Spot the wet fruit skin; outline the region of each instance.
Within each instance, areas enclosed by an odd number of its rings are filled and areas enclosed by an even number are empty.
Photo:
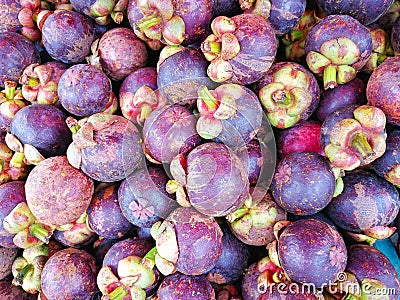
[[[336,277],[339,272],[343,272],[346,266],[347,258],[347,250],[341,235],[331,226],[324,222],[314,219],[303,219],[295,222],[286,227],[279,238],[278,245],[278,253],[280,262],[283,269],[290,279],[302,283],[313,283],[318,287],[336,280]]]
[[[107,76],[115,81],[122,80],[130,74],[140,68],[146,66],[148,55],[147,50],[145,45],[134,33],[131,29],[125,28],[116,28],[106,31],[99,41],[98,49],[101,67]]]
[[[18,80],[21,75],[24,68],[29,65],[33,63],[40,63],[40,59],[39,52],[33,43],[23,36],[17,33],[13,32],[0,33],[0,87],[4,87],[4,81],[8,79],[9,80],[18,82]]]
[[[67,115],[63,112],[54,106],[43,104],[36,104],[27,106],[17,112],[11,122],[10,129],[11,133],[15,135],[23,144],[29,144],[35,147],[43,156],[48,157],[60,155],[64,155],[68,146],[71,141],[71,132],[65,122]]]
[[[72,222],[79,218],[86,210],[90,203],[94,190],[94,182],[81,171],[71,166],[65,156],[58,156],[46,159],[38,164],[29,174],[25,184],[26,200],[34,216],[42,223],[49,225],[61,226]]]
[[[67,69],[61,77],[58,84],[58,89],[59,101],[66,110],[73,115],[80,116],[89,116],[93,114],[101,112],[106,106],[111,96],[111,83],[107,76],[100,70],[94,66],[85,64],[78,64]]]
[[[347,0],[343,1],[333,0],[316,0],[317,5],[319,6],[322,11],[328,15],[336,14],[340,14],[349,15],[360,21],[361,23],[366,25],[370,24],[374,22],[382,16],[388,9],[394,1],[392,0],[378,0],[380,1],[372,0]]]
[[[303,151],[309,151],[324,155],[320,139],[321,129],[322,125],[320,122],[313,120],[307,120],[299,123],[293,127],[285,129],[279,132],[277,138],[277,147],[279,155],[283,157],[294,152]]]
[[[66,63],[75,63],[82,62],[86,56],[90,53],[90,47],[95,38],[95,31],[93,22],[88,18],[76,12],[72,11],[61,10],[50,15],[43,24],[42,33],[42,40],[45,48],[51,57],[56,60]]]
[[[118,200],[123,214],[129,222],[139,227],[144,227],[149,228],[156,222],[166,218],[177,206],[177,204],[172,195],[167,193],[165,187],[169,178],[161,168],[149,166],[149,167],[137,170],[122,182],[118,191]]]
[[[371,75],[368,81],[366,92],[368,103],[381,109],[385,114],[388,122],[394,125],[400,125],[400,112],[398,83],[400,76],[400,57],[394,57],[392,58],[387,58]]]
[[[348,264],[345,270],[355,275],[357,279],[360,283],[365,278],[375,279],[380,281],[385,284],[387,289],[395,289],[396,293],[388,295],[390,300],[397,300],[400,292],[400,285],[399,276],[387,258],[378,250],[368,245],[358,244],[350,245],[348,252]]]
[[[122,214],[118,201],[118,192],[119,184],[115,184],[99,190],[95,193],[87,211],[88,215],[88,223],[91,229],[93,229],[99,236],[110,239],[115,239],[124,237],[133,229],[133,225]]]
[[[347,173],[343,178],[344,186],[343,192],[336,197],[332,199],[326,210],[327,215],[331,218],[336,225],[343,229],[355,232],[360,232],[371,228],[375,226],[387,226],[393,221],[398,213],[400,205],[399,195],[395,187],[371,171],[360,170]]]
[[[328,115],[333,112],[339,109],[349,105],[356,105],[366,104],[366,97],[365,93],[366,85],[358,78],[356,78],[351,81],[345,84],[339,86],[335,88],[324,91],[321,95],[321,99],[318,107],[316,111],[316,115],[319,120],[323,122]]]
[[[166,277],[161,284],[157,292],[158,300],[168,300],[172,299],[177,300],[215,300],[215,292],[213,288],[210,283],[204,275],[198,276],[190,276],[179,273],[175,273]]]
[[[14,248],[16,247],[13,242],[13,234],[8,233],[3,227],[3,221],[6,216],[12,211],[17,204],[26,201],[25,196],[25,190],[24,188],[25,182],[21,181],[15,181],[0,185],[0,247]]]
[[[45,296],[50,300],[82,300],[87,299],[96,292],[97,288],[96,283],[96,277],[98,270],[94,257],[86,252],[87,251],[70,248],[59,251],[49,258],[44,267],[41,278],[42,284],[42,289]]]
[[[274,177],[271,186],[271,191],[276,202],[282,207],[293,214],[306,215],[313,214],[323,209],[331,201],[335,188],[335,177],[326,158],[316,153],[307,151],[301,151],[292,153],[286,156],[278,163]]]

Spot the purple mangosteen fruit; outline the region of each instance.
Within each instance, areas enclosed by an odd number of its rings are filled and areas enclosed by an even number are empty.
[[[320,89],[317,81],[311,72],[299,64],[294,62],[281,62],[272,65],[266,74],[261,78],[259,82],[255,84],[255,89],[263,106],[267,116],[272,126],[282,129],[287,128],[292,126],[301,120],[307,120],[312,114],[318,106],[320,95]]]
[[[132,122],[121,116],[112,115],[105,113],[97,113],[82,122],[78,122],[74,120],[70,120],[70,129],[74,132],[73,141],[69,147],[67,153],[69,162],[75,167],[80,169],[92,179],[102,182],[115,182],[124,179],[139,167],[142,161],[142,145],[140,136],[138,130]]]
[[[177,193],[177,202],[184,206],[191,206],[203,214],[216,217],[225,216],[241,207],[245,201],[249,196],[249,184],[248,180],[247,167],[243,165],[239,157],[229,148],[222,144],[214,142],[209,142],[201,145],[192,150],[186,157],[179,155],[175,157],[171,164],[171,173],[174,179],[168,183],[171,190]]]
[[[65,122],[67,117],[67,115],[55,106],[43,104],[36,104],[24,107],[16,113],[10,124],[10,133],[17,139],[20,147],[13,148],[11,149],[19,153],[24,153],[26,159],[30,161],[31,155],[30,151],[33,146],[43,157],[50,157],[54,156],[65,155],[68,146],[71,141],[71,133]]]
[[[33,300],[35,299],[35,295],[29,294],[25,292],[22,288],[15,286],[10,282],[6,281],[0,281],[0,294],[2,295],[2,299],[5,300],[17,300],[15,299],[22,300]]]
[[[316,3],[323,12],[327,15],[341,14],[345,15],[349,15],[365,25],[368,25],[378,20],[389,8],[393,4],[394,0],[356,0],[358,1],[350,0],[341,0],[339,4],[336,0],[316,0]]]
[[[388,123],[395,125],[400,125],[400,114],[399,95],[397,78],[399,78],[400,62],[400,58],[396,56],[392,58],[387,58],[371,75],[367,84],[366,92],[368,104],[376,107],[380,109],[385,113]]]
[[[21,25],[18,19],[18,15],[22,7],[19,1],[9,0],[1,0],[0,3],[0,33],[13,32],[18,32],[20,31],[22,26]]]
[[[369,105],[351,105],[342,108],[330,114],[325,118],[321,131],[321,142],[326,156],[334,167],[347,171],[353,170],[357,167],[367,165],[384,154],[386,147],[386,133],[385,129],[386,123],[386,117],[383,111],[377,107]]]
[[[335,282],[339,273],[344,271],[347,261],[347,252],[345,244],[339,232],[325,222],[314,219],[303,219],[294,222],[285,227],[279,236],[276,249],[272,250],[275,246],[273,243],[270,249],[270,253],[276,251],[280,265],[286,275],[291,281],[314,284],[318,288],[329,283]]]
[[[347,83],[340,85],[336,88],[323,91],[321,95],[321,100],[317,109],[316,114],[317,118],[323,122],[329,114],[346,106],[353,105],[361,105],[366,104],[366,87],[362,80],[355,78]]]
[[[357,72],[367,63],[372,51],[372,38],[368,29],[358,21],[352,17],[347,15],[329,15],[316,23],[307,35],[305,47],[307,64],[310,70],[314,73],[322,77],[324,89],[334,88],[341,84],[347,83],[356,77]]]
[[[199,89],[199,97],[197,101],[197,108],[200,114],[196,124],[197,131],[202,138],[207,139],[215,139],[232,148],[243,146],[255,138],[262,125],[263,114],[261,106],[256,94],[246,87],[235,84],[223,84],[211,91],[205,86]]]
[[[268,20],[271,24],[274,29],[277,36],[281,36],[287,33],[295,27],[300,21],[301,16],[304,14],[306,7],[306,1],[304,0],[297,1],[277,0],[239,0],[241,7],[245,12],[261,16]]]
[[[384,62],[387,57],[394,56],[394,52],[393,47],[391,43],[389,34],[375,23],[374,23],[367,27],[370,31],[372,39],[372,44],[373,46],[371,55],[366,64],[363,68],[362,71],[370,75],[382,62]]]
[[[57,103],[58,99],[58,85],[61,75],[67,70],[69,66],[63,63],[56,61],[51,61],[40,65],[37,63],[29,65],[25,68],[19,81],[22,86],[22,94],[25,99],[32,103],[49,104],[53,105]]]
[[[146,0],[142,1],[136,0],[130,0],[127,13],[130,24],[137,36],[146,42],[150,48],[156,50],[160,48],[163,43],[169,45],[189,45],[202,37],[209,25],[212,15],[212,1],[206,0],[195,1],[183,0]]]
[[[187,104],[194,105],[198,96],[198,89],[205,84],[208,88],[213,88],[216,84],[211,81],[207,76],[207,60],[201,52],[195,49],[180,47],[171,47],[167,46],[161,51],[158,63],[157,64],[157,83],[161,94],[165,97],[166,101],[172,104],[186,105]]]
[[[266,245],[274,240],[274,226],[277,222],[286,220],[287,214],[274,200],[271,194],[271,192],[261,188],[254,188],[251,193],[251,201],[246,201],[242,207],[226,216],[230,229],[237,238],[244,243],[249,245],[260,246]]]
[[[123,215],[118,202],[118,194],[119,184],[114,184],[98,190],[95,193],[87,211],[88,217],[88,224],[93,231],[101,237],[112,239],[122,238],[128,234],[133,230],[133,225]]]
[[[355,170],[346,174],[343,178],[344,188],[341,194],[332,199],[326,210],[327,214],[337,226],[345,230],[357,233],[363,233],[374,238],[385,238],[393,234],[394,228],[387,227],[393,222],[397,215],[400,207],[399,195],[395,187],[391,184],[371,171],[363,170]]]
[[[306,151],[300,151],[286,155],[277,165],[274,177],[271,184],[271,188],[272,194],[275,200],[279,205],[290,213],[302,215],[310,215],[322,210],[332,199],[335,190],[336,180],[334,172],[332,170],[328,160],[323,156],[314,152]]]
[[[47,52],[54,59],[66,63],[75,63],[82,62],[89,53],[91,45],[95,38],[95,30],[93,22],[88,18],[78,12],[65,10],[60,10],[53,13],[44,21],[42,29],[42,41]]]
[[[262,17],[252,14],[240,14],[230,18],[223,16],[216,17],[211,24],[212,34],[207,37],[202,43],[201,48],[207,60],[211,62],[207,70],[208,75],[214,82],[225,82],[246,85],[258,81],[268,70],[274,61],[277,49],[277,42],[274,30],[270,23]]]
[[[25,195],[25,191],[24,187],[25,183],[22,181],[14,181],[0,185],[0,246],[8,248],[17,248],[13,242],[14,234],[9,233],[4,227],[3,223],[5,217],[11,213],[11,212],[17,205],[26,201]]]
[[[71,248],[68,248],[57,252],[47,260],[42,272],[41,280],[42,284],[42,290],[47,299],[52,300],[70,300],[87,299],[96,292],[96,277],[98,270],[96,263],[95,258],[85,251]]]
[[[112,97],[112,89],[111,82],[104,72],[94,66],[86,64],[77,64],[66,70],[61,77],[58,84],[58,94],[60,103],[70,114],[82,117],[98,113],[104,110]]]
[[[153,294],[161,281],[161,275],[148,258],[152,245],[147,241],[136,239],[127,239],[113,245],[108,251],[103,261],[103,265],[98,274],[97,279],[97,284],[105,299],[142,300],[146,300],[146,295],[149,296]]]
[[[201,214],[192,208],[186,207],[181,207],[176,209],[162,222],[155,223],[152,228],[152,235],[156,242],[156,246],[155,263],[159,271],[164,275],[168,275],[177,271],[186,275],[192,276],[204,274],[208,273],[217,263],[222,253],[222,231],[215,219],[211,217]]]
[[[394,300],[398,299],[400,292],[400,283],[399,276],[393,266],[384,254],[383,254],[378,250],[368,245],[358,244],[350,245],[348,252],[348,263],[346,269],[346,273],[349,273],[356,277],[356,279],[360,285],[361,297],[367,297],[372,294],[377,294],[384,291],[385,299]]]
[[[17,112],[21,109],[29,104],[24,98],[22,92],[21,88],[17,87],[17,82],[8,80],[4,80],[4,90],[0,91],[0,130],[4,132],[10,132],[10,125],[12,120]]]
[[[157,296],[159,300],[167,300],[171,299],[178,300],[216,300],[215,291],[210,283],[204,275],[198,276],[190,276],[179,273],[175,273],[166,277],[161,284],[157,292]]]
[[[177,154],[185,154],[192,150],[195,147],[200,144],[201,139],[196,130],[196,124],[197,120],[195,115],[186,107],[175,104],[161,107],[148,115],[144,124],[143,131],[144,148],[147,156],[152,162],[163,163],[170,163]]]
[[[145,67],[148,57],[148,53],[145,45],[135,34],[131,29],[118,27],[106,31],[92,50],[94,51],[93,55],[91,59],[95,59],[96,63],[100,65],[105,74],[111,79],[117,81],[122,80],[130,74],[140,68]]]
[[[240,279],[247,266],[248,260],[250,253],[248,246],[237,239],[232,233],[227,224],[221,222],[220,226],[222,230],[223,234],[222,241],[222,253],[216,265],[207,273],[207,278],[210,282],[218,284],[222,284],[231,283]]]
[[[76,169],[70,164],[65,156],[59,156],[46,159],[33,168],[28,177],[25,184],[26,200],[31,211],[38,221],[47,225],[60,226],[71,223],[78,219],[87,209],[91,201],[94,190],[94,182],[81,171]]]
[[[149,167],[137,170],[122,182],[118,191],[118,199],[122,213],[128,221],[137,226],[149,228],[155,223],[166,218],[178,205],[171,194],[167,193],[166,189],[166,185],[168,181],[168,177],[162,168],[150,166]]]
[[[128,2],[127,0],[110,0],[106,1],[96,0],[69,0],[70,4],[72,5],[73,9],[80,13],[85,15],[95,20],[96,23],[103,26],[108,25],[112,20],[118,24],[122,23],[127,8]]]
[[[398,150],[400,146],[400,130],[392,130],[387,133],[386,150],[384,154],[373,162],[371,164],[376,173],[397,187],[400,187],[400,175],[399,170],[400,164],[400,154]]]
[[[164,98],[163,98],[158,90],[157,81],[157,72],[155,68],[149,67],[143,67],[133,72],[125,78],[121,85],[119,92],[119,104],[123,116],[138,125],[143,126],[145,120],[151,112],[165,105],[166,103]]]
[[[18,248],[11,248],[1,247],[0,245],[0,280],[2,280],[12,273],[12,266],[15,258],[18,256],[19,250]]]
[[[212,14],[213,18],[213,19],[218,16],[226,16],[231,17],[235,15],[237,15],[241,13],[240,5],[238,1],[236,0],[213,0]]]
[[[277,149],[279,154],[282,158],[285,156],[294,152],[304,151],[308,151],[317,153],[321,155],[325,155],[321,144],[320,137],[322,125],[320,122],[313,120],[308,120],[306,121],[302,121],[298,123],[294,126],[290,128],[285,129],[279,132],[277,138]]]
[[[54,240],[56,241],[65,247],[70,247],[80,249],[93,243],[99,236],[88,226],[87,221],[88,216],[85,213],[75,221],[64,228],[59,228],[62,230],[55,230],[53,233]]]
[[[6,32],[0,34],[0,87],[4,87],[4,81],[7,80],[18,82],[19,79],[23,72],[24,68],[33,63],[40,63],[40,57],[39,52],[33,43],[23,36],[17,33],[13,32]]]

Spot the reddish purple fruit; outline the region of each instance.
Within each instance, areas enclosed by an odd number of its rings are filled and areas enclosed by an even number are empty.
[[[308,151],[317,153],[321,155],[325,155],[321,144],[320,137],[322,124],[317,121],[312,120],[300,122],[293,127],[283,130],[278,133],[277,140],[277,149],[279,154],[282,158],[285,156],[294,152],[304,151]]]
[[[385,60],[371,75],[368,81],[366,91],[368,104],[380,108],[385,114],[388,122],[395,125],[400,125],[400,112],[398,82],[400,71],[400,57],[393,57]]]
[[[209,216],[225,216],[230,213],[241,207],[249,194],[249,186],[247,169],[240,160],[238,156],[229,148],[221,143],[210,142],[201,145],[197,147],[188,154],[187,159],[182,156],[177,156],[172,163],[171,172],[179,188],[181,186],[185,187],[188,198],[187,200],[197,210],[202,213]],[[179,196],[177,193],[177,199],[179,204]]]
[[[121,211],[118,201],[118,191],[119,185],[114,184],[99,190],[95,193],[87,211],[88,215],[88,224],[95,233],[102,237],[110,239],[117,239],[125,236],[133,230],[133,226],[124,216]]]
[[[347,250],[341,235],[331,226],[324,222],[314,219],[306,219],[296,221],[285,228],[279,237],[278,246],[278,253],[281,266],[287,276],[292,280],[301,283],[309,283],[313,284],[317,287],[333,282],[337,279],[337,275],[345,270],[347,259]]]
[[[9,0],[1,0],[0,3],[0,33],[12,32],[16,32],[20,31],[22,26],[21,25],[18,19],[18,15],[20,10],[21,10],[21,5],[19,1]]]
[[[70,3],[74,9],[80,13],[92,18],[96,21],[97,24],[104,26],[109,24],[112,20],[119,25],[123,21],[127,6],[128,1],[111,0],[110,1],[88,0],[71,0]]]
[[[41,278],[42,284],[42,290],[45,296],[50,300],[82,300],[90,298],[96,291],[96,277],[98,270],[94,257],[83,250],[69,248],[57,252],[49,258],[43,269]]]
[[[287,214],[274,200],[270,192],[260,188],[255,188],[251,193],[252,201],[246,201],[242,207],[228,215],[226,218],[232,232],[239,240],[248,245],[261,246],[266,245],[274,240],[274,226],[277,222],[286,220]]]
[[[17,33],[13,32],[0,33],[0,87],[4,87],[4,81],[7,80],[18,82],[19,79],[22,74],[24,68],[33,63],[40,63],[40,59],[39,52],[33,43],[23,36]]]
[[[17,112],[11,122],[10,129],[11,133],[23,144],[28,144],[36,148],[44,157],[48,157],[61,155],[65,155],[68,146],[71,141],[71,133],[65,122],[67,117],[66,114],[54,106],[43,104],[36,104],[27,106]]]
[[[344,0],[340,1],[340,3],[334,0],[316,0],[316,2],[319,7],[325,14],[329,15],[338,14],[349,15],[361,22],[362,24],[367,25],[372,23],[378,20],[389,8],[393,4],[394,0],[356,0],[358,1],[350,0]]]
[[[65,156],[59,156],[46,159],[37,165],[30,173],[25,183],[26,200],[31,211],[39,222],[49,225],[59,226],[68,224],[75,221],[85,212],[89,205],[94,191],[94,186],[93,181],[82,172],[76,169],[70,164]]]
[[[331,200],[334,194],[336,181],[335,176],[331,168],[328,160],[324,157],[316,153],[307,151],[302,151],[289,154],[282,159],[278,164],[271,185],[271,191],[276,202],[290,213],[302,215],[310,215],[316,213],[326,207]]]
[[[176,209],[162,222],[154,224],[152,230],[152,235],[156,242],[157,253],[155,257],[156,267],[165,275],[169,275],[176,271],[188,275],[198,275],[205,274],[211,270],[217,263],[222,253],[222,231],[215,219],[201,214],[192,208],[185,207],[181,207]]]
[[[185,154],[192,150],[195,147],[200,144],[201,139],[196,130],[196,116],[188,109],[182,106],[176,104],[164,106],[152,112],[147,118],[143,128],[144,149],[148,157],[159,163],[170,163],[174,157],[179,154]]]
[[[101,38],[95,51],[98,52],[98,55],[101,67],[106,75],[110,78],[117,81],[122,80],[130,74],[138,69],[143,67],[146,65],[148,56],[147,50],[145,45],[134,33],[131,29],[125,28],[114,28],[105,32]]]
[[[356,77],[356,73],[366,64],[372,51],[372,40],[371,35],[368,29],[358,21],[352,17],[347,15],[329,15],[315,24],[307,35],[305,48],[307,64],[311,71],[323,78],[323,83],[324,89],[334,88],[341,84],[347,83]]]
[[[384,255],[378,250],[368,245],[356,244],[349,247],[349,252],[348,263],[346,269],[346,271],[354,275],[361,286],[365,288],[361,291],[375,291],[370,288],[378,288],[382,291],[386,291],[388,298],[386,299],[397,300],[400,293],[400,284],[399,275],[385,255]],[[370,286],[365,289],[368,284]]]
[[[399,194],[394,186],[371,171],[360,170],[347,173],[343,178],[344,188],[341,194],[334,198],[328,206],[326,212],[336,225],[346,230],[354,232],[363,232],[369,235],[373,235],[374,230],[378,230],[380,227],[389,226],[396,217],[398,213],[400,206]]]
[[[329,114],[346,106],[353,105],[359,105],[366,104],[366,97],[365,92],[366,86],[359,78],[355,78],[347,83],[340,85],[333,89],[325,90],[321,95],[321,100],[317,109],[316,114],[317,118],[323,122]]]
[[[213,33],[207,37],[201,46],[202,50],[210,64],[207,71],[208,75],[213,81],[235,83],[243,85],[249,84],[257,81],[266,73],[271,66],[275,58],[277,47],[277,43],[274,30],[269,22],[262,17],[251,14],[241,14],[231,18],[220,16],[214,19],[211,26]]]
[[[250,254],[249,249],[246,245],[238,240],[232,233],[229,228],[226,224],[219,224],[223,232],[222,243],[222,253],[217,263],[212,270],[208,271],[207,278],[210,282],[218,284],[224,284],[233,282],[239,280],[241,276],[245,270],[247,266],[248,260]]]
[[[149,166],[149,167],[138,170],[132,174],[122,182],[118,191],[118,200],[123,214],[129,222],[139,227],[144,227],[149,228],[156,222],[166,218],[177,206],[177,204],[173,196],[166,191],[166,186],[168,178],[163,169],[157,167]]]
[[[141,138],[137,129],[134,124],[122,116],[112,115],[105,113],[98,113],[91,116],[80,125],[75,120],[70,121],[77,125],[72,125],[72,130],[76,132],[73,136],[73,142],[68,149],[68,160],[74,167],[79,168],[87,175],[93,179],[102,182],[115,182],[123,179],[128,176],[140,166],[142,159],[142,151]]]
[[[16,206],[18,204],[26,201],[25,196],[25,187],[24,189],[25,182],[21,181],[14,181],[0,185],[0,247],[15,248],[13,241],[14,234],[11,234],[4,229],[3,224],[4,219]]]
[[[2,295],[2,300],[17,300],[15,299],[22,300],[32,300],[36,299],[34,295],[26,293],[22,288],[15,286],[10,282],[6,281],[0,281],[0,295]]]
[[[58,84],[58,94],[61,105],[70,113],[77,116],[89,116],[93,114],[98,113],[104,110],[111,99],[112,93],[112,88],[110,79],[99,69],[94,66],[86,64],[78,64],[67,69],[61,77]]]
[[[19,249],[17,248],[9,248],[1,247],[0,245],[0,280],[2,280],[6,277],[11,274],[12,268],[12,267],[14,260],[18,255]]]
[[[168,45],[189,45],[202,37],[210,23],[212,12],[212,1],[206,0],[195,1],[181,0],[144,0],[146,1],[131,0],[129,2],[127,14],[131,26],[134,30],[138,37],[147,42],[151,49],[158,50],[161,46],[161,42]]]
[[[157,296],[159,300],[168,300],[172,299],[177,300],[216,300],[215,292],[212,286],[205,276],[190,276],[179,273],[175,273],[166,277],[161,284],[157,292]]]
[[[95,31],[93,23],[91,20],[77,12],[65,10],[59,10],[50,15],[44,22],[42,30],[42,40],[45,48],[50,56],[54,59],[66,63],[75,63],[82,62],[86,56],[90,53],[90,47],[95,38]]]
[[[166,46],[160,54],[160,59],[157,66],[157,83],[161,93],[169,103],[173,103],[182,105],[189,104],[194,105],[198,97],[198,89],[204,85],[210,88],[216,85],[207,77],[207,61],[202,53],[196,49],[179,47],[170,47]]]

